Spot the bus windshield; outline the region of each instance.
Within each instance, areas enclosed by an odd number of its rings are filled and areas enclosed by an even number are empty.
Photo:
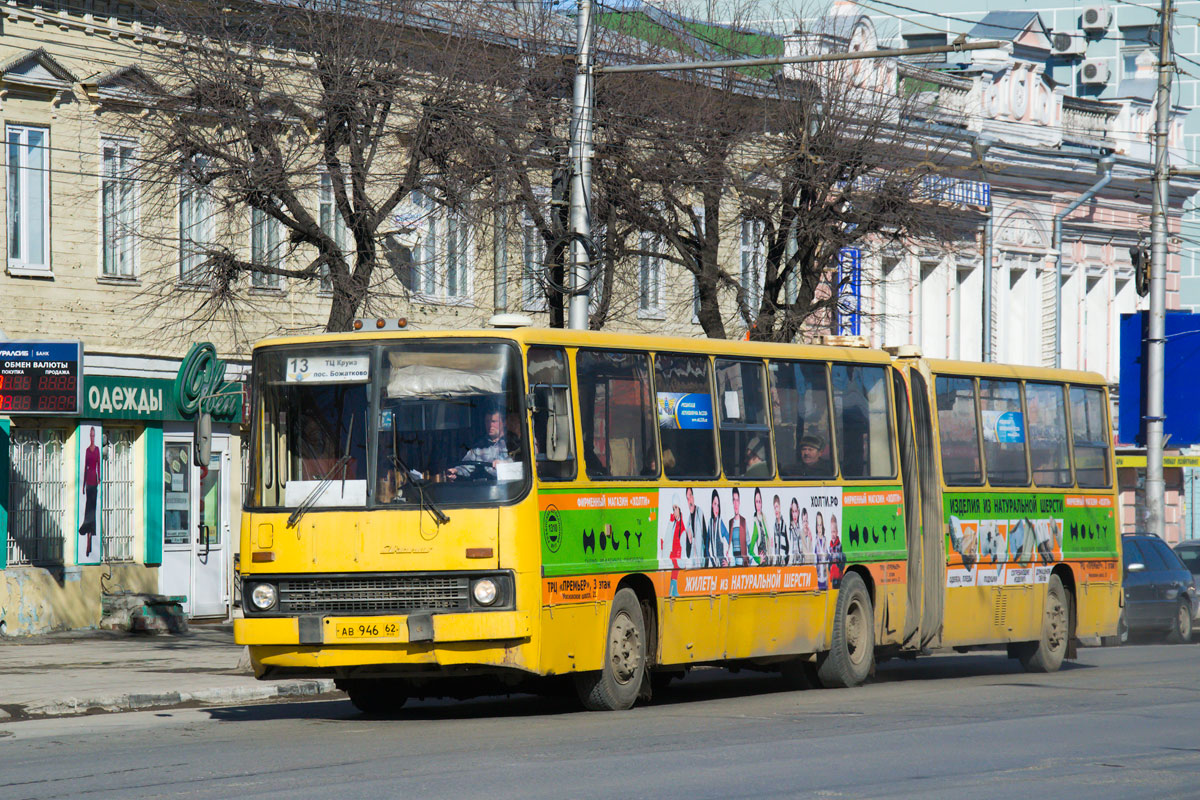
[[[408,340],[379,346],[290,348],[259,353],[255,365],[259,409],[255,483],[250,505],[262,508],[395,506],[426,504],[470,505],[509,502],[522,495],[529,482],[518,355],[512,344],[496,341]]]

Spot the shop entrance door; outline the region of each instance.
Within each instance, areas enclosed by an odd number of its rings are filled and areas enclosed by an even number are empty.
[[[164,533],[163,562],[160,574],[160,591],[164,594],[188,597],[183,609],[192,618],[227,617],[229,612],[228,561],[230,526],[228,491],[230,459],[228,437],[214,436],[211,462],[205,470],[192,464],[192,438],[190,434],[167,434],[164,438]]]

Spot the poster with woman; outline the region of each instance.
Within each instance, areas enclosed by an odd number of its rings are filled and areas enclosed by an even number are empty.
[[[103,434],[101,425],[85,423],[79,426],[78,431],[80,442],[79,484],[80,488],[80,524],[78,530],[76,558],[79,565],[95,565],[101,563],[102,557],[102,475],[103,461],[102,456]]]

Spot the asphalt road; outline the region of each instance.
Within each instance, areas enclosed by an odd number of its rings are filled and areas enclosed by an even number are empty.
[[[344,700],[123,714],[20,722],[0,726],[0,798],[462,798],[688,798],[772,797],[869,798],[1200,798],[1200,645],[1146,645],[1087,650],[1056,675],[1030,675],[999,654],[950,654],[880,665],[875,682],[854,690],[787,691],[773,675],[698,670],[648,706],[611,714],[580,712],[570,701],[523,696],[462,702],[427,701],[413,704],[391,720],[367,719]]]

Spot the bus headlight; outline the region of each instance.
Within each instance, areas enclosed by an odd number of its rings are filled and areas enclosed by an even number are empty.
[[[268,610],[275,606],[277,599],[277,591],[273,584],[265,583],[261,583],[254,586],[250,594],[250,600],[255,609],[262,611]]]
[[[498,594],[498,588],[494,580],[487,578],[476,580],[473,586],[473,595],[476,602],[484,606],[488,606],[492,604],[496,601]]]

